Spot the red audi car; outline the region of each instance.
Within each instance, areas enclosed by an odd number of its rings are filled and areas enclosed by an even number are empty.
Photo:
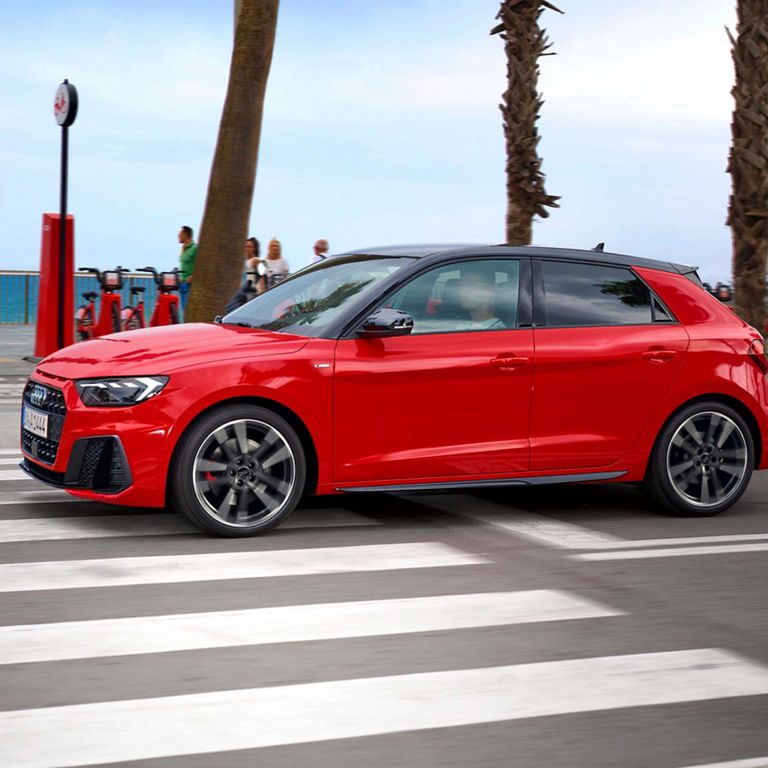
[[[732,506],[744,492],[753,471],[767,466],[768,406],[763,337],[704,290],[694,268],[617,254],[536,247],[380,247],[342,255],[307,268],[216,322],[135,330],[83,342],[54,353],[40,363],[24,390],[21,435],[24,469],[30,475],[82,498],[136,506],[171,506],[200,527],[223,536],[245,536],[264,532],[283,521],[304,494],[455,489],[585,482],[642,481],[659,507],[680,515],[713,515]]]

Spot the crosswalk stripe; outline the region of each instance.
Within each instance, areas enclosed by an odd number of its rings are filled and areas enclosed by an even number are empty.
[[[533,590],[529,591],[470,594],[276,607],[216,612],[11,626],[0,627],[0,664],[7,664],[169,652],[185,650],[255,645],[434,631],[615,616],[624,613],[593,601],[556,590]]]
[[[675,547],[660,549],[653,549],[618,551],[607,551],[593,552],[570,555],[572,559],[587,561],[597,561],[643,559],[671,557],[710,555],[768,551],[768,542],[764,543],[727,544],[706,546]]]
[[[686,768],[768,768],[768,756],[743,759],[723,762],[703,764],[694,766],[689,766]]]
[[[54,518],[33,518],[6,520],[0,520],[0,543],[24,541],[35,541],[158,535],[189,533],[193,530],[184,525],[177,516],[158,514],[138,514],[134,515],[117,515],[89,516]]]
[[[305,549],[168,556],[155,556],[84,560],[13,563],[0,564],[0,592],[50,590],[258,578],[336,573],[377,571],[485,564],[489,560],[437,542],[316,548]]]
[[[474,509],[477,505],[476,500],[464,495],[455,494],[451,496],[442,496],[438,499],[430,500],[426,497],[418,499],[420,504],[452,513],[537,542],[546,546],[562,549],[592,549],[620,546],[624,540],[611,535],[593,531],[589,529],[542,515],[520,511],[487,500],[483,500],[483,511],[479,512]]]
[[[0,457],[0,465],[18,465],[19,461],[21,460],[21,456],[15,456],[13,457]]]
[[[554,715],[768,694],[768,669],[721,649],[703,649],[541,662],[517,665],[322,682],[0,712],[0,764],[23,768],[47,768],[65,765],[85,765],[353,738],[395,732],[452,727]]]
[[[200,533],[184,523],[177,515],[163,514],[134,514],[130,515],[101,515],[53,518],[28,518],[8,520],[0,520],[0,543],[32,541],[107,538],[129,536],[144,536]],[[297,511],[282,524],[281,528],[345,527],[381,525],[380,521],[365,517],[359,514],[339,509]],[[51,498],[43,503],[57,503],[63,501],[83,501],[72,497],[63,497],[59,494],[58,498]],[[24,502],[16,501],[17,505]]]
[[[31,479],[26,473],[19,469],[14,469],[12,470],[0,470],[0,482],[5,481],[13,481],[25,479]]]
[[[19,506],[26,504],[54,504],[73,502],[78,501],[82,502],[83,500],[69,495],[62,491],[58,490],[41,488],[43,489],[31,491],[18,491],[10,492],[6,491],[5,497],[0,500],[0,506],[6,505]]]

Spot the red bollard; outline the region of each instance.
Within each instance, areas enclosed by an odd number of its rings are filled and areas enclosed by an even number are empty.
[[[59,349],[59,281],[64,280],[63,333],[64,347],[73,343],[74,285],[74,218],[70,215],[66,215],[66,250],[63,266],[60,262],[60,214],[43,213],[38,304],[35,350],[35,357],[45,357]]]

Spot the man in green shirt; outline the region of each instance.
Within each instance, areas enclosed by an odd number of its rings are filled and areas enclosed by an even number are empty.
[[[182,311],[184,310],[191,284],[196,256],[197,246],[193,239],[193,231],[191,227],[187,226],[182,226],[178,234],[178,240],[181,244],[180,267],[180,276],[181,282],[179,291],[180,295],[180,302]]]

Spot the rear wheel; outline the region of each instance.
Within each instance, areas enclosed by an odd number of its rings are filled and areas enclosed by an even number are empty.
[[[256,535],[275,527],[291,513],[301,497],[306,475],[306,464],[302,445],[291,425],[273,412],[255,405],[241,404],[221,408],[205,416],[184,435],[173,464],[170,485],[173,505],[177,511],[197,526],[221,536],[240,537]]]
[[[718,514],[733,505],[744,492],[750,480],[754,464],[754,448],[752,436],[744,420],[735,410],[724,404],[712,401],[696,403],[681,410],[670,419],[660,433],[650,459],[644,485],[652,498],[667,511],[683,516],[706,516]]]

